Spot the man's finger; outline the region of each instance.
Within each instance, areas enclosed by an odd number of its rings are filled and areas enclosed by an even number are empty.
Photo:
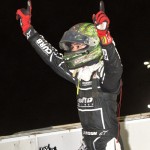
[[[105,11],[104,2],[102,1],[100,1],[100,11],[106,12]]]
[[[32,7],[31,0],[28,0],[27,5],[27,10],[31,15]]]

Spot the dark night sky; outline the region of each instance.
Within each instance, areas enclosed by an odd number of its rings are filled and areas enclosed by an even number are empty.
[[[16,132],[40,128],[63,124],[79,122],[76,106],[75,88],[72,84],[55,74],[42,60],[30,45],[22,34],[19,24],[15,19],[16,10],[26,6],[26,0],[9,0],[1,2],[1,14],[0,18],[1,45],[0,64],[1,70],[0,77],[0,136],[12,134]],[[123,79],[123,94],[121,112],[122,116],[141,113],[148,112],[147,104],[150,103],[150,71],[143,64],[144,61],[150,59],[150,8],[149,10],[150,2],[147,0],[128,0],[124,1],[118,0],[104,0],[106,12],[111,21],[110,27],[110,31],[116,43],[117,48],[120,54],[124,68]],[[32,0],[33,9],[32,18],[32,24],[37,31],[41,34],[57,49],[59,49],[58,44],[64,32],[65,31],[75,24],[81,22],[92,22],[91,16],[99,10],[99,0],[78,0],[72,1],[65,0],[61,1],[51,0],[44,0],[40,1]]]

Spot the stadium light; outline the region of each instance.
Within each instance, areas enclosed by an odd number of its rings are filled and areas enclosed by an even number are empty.
[[[150,59],[149,61],[145,61],[144,64],[147,68],[148,69],[150,69]]]
[[[148,65],[150,63],[147,61],[143,63],[145,64],[143,65]]]

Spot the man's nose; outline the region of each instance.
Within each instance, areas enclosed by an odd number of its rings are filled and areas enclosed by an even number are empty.
[[[78,47],[74,45],[72,46],[71,47],[72,50],[76,50],[76,47]]]

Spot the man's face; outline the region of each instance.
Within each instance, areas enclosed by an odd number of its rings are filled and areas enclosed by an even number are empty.
[[[72,43],[71,46],[71,50],[73,51],[77,51],[82,49],[86,47],[86,45],[82,43]]]

